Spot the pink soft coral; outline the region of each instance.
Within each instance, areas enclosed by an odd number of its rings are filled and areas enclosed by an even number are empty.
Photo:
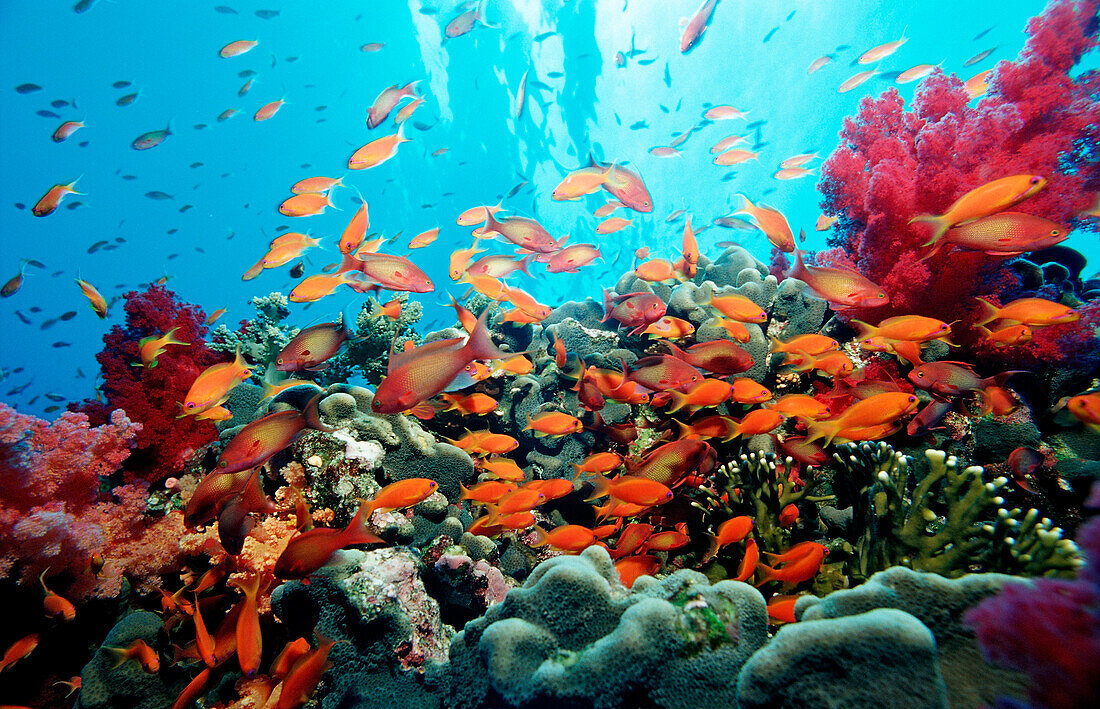
[[[1099,138],[1100,103],[1095,99],[1100,78],[1095,72],[1073,79],[1068,73],[1084,52],[1096,46],[1096,15],[1100,0],[1054,0],[1042,15],[1029,21],[1030,38],[1016,62],[1000,62],[992,75],[988,94],[973,108],[958,77],[937,71],[922,82],[910,111],[894,88],[877,98],[864,98],[856,118],[845,120],[840,145],[823,165],[824,212],[841,217],[836,227],[838,248],[820,255],[819,261],[837,265],[851,265],[889,292],[889,306],[849,314],[876,322],[892,315],[917,313],[942,319],[970,321],[974,295],[1003,294],[1018,283],[1000,260],[978,253],[944,253],[920,263],[929,231],[923,224],[908,224],[911,218],[922,213],[940,214],[959,196],[996,178],[1017,174],[1040,174],[1048,179],[1047,189],[1016,208],[1067,224],[1089,203],[1100,184],[1100,163],[1080,158],[1081,146]]]
[[[91,596],[114,596],[120,592],[123,574],[141,591],[153,590],[161,574],[178,564],[182,555],[177,541],[183,532],[182,514],[174,511],[162,516],[147,515],[148,488],[141,482],[101,492],[106,478],[119,470],[142,426],[131,422],[120,409],[111,413],[109,423],[92,428],[85,414],[66,413],[51,423],[18,412],[0,403],[0,577],[17,574],[24,583],[33,583],[38,575],[49,566],[51,575],[67,574],[73,582],[62,590],[74,601]],[[97,576],[90,571],[90,560],[96,553],[103,555],[104,567]]]
[[[136,441],[134,455],[125,465],[130,477],[155,482],[180,472],[193,454],[216,438],[217,430],[213,423],[189,417],[178,419],[179,405],[192,383],[204,369],[227,358],[208,349],[203,340],[208,328],[204,324],[205,315],[199,307],[179,302],[174,293],[161,286],[153,285],[147,291],[126,293],[125,297],[126,327],[116,326],[104,337],[104,350],[97,355],[104,378],[103,389],[108,405],[88,400],[82,410],[101,420],[110,408],[122,408],[132,420],[143,424]],[[138,342],[143,337],[161,335],[177,327],[176,338],[190,345],[169,347],[154,368],[139,367]]]

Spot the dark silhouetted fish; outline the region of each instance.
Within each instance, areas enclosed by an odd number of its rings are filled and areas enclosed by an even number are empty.
[[[533,41],[537,42],[541,42],[559,33],[555,31],[548,31],[539,34],[533,37]]]
[[[179,208],[179,213],[183,213],[193,208],[193,205],[189,204],[185,204]]]
[[[117,106],[122,107],[128,106],[133,104],[139,96],[139,92],[132,92],[134,93],[127,94],[120,97],[115,102]]]
[[[73,6],[74,13],[81,14],[91,9],[98,0],[78,0]]]
[[[786,16],[785,21],[790,21],[795,15],[797,11],[798,10],[793,10]]]
[[[250,69],[246,69],[238,72],[238,78],[248,78],[257,75],[255,71]]]
[[[194,124],[193,127],[196,130],[202,130],[206,128],[207,128],[207,124],[201,123],[197,124]]]
[[[638,60],[638,64],[642,66],[646,66],[651,64],[655,62],[657,58],[648,58],[646,59]]]
[[[26,205],[24,203],[20,202],[16,202],[12,204],[16,208],[20,210],[24,210],[26,209]]]
[[[67,400],[64,396],[51,392],[43,394],[45,398],[52,402],[58,403]]]
[[[281,11],[275,10],[260,9],[253,12],[256,16],[262,19],[270,19],[275,17],[279,15]]]
[[[52,100],[50,105],[54,108],[61,108],[70,105],[68,100],[61,99]]]
[[[112,83],[112,87],[116,89],[123,89],[129,87],[131,84],[131,82],[126,80],[119,80]]]
[[[629,127],[630,130],[637,130],[649,127],[648,123],[643,120],[632,123]]]
[[[61,118],[61,116],[55,112],[47,109],[37,110],[35,114],[41,117],[52,118]]]
[[[78,200],[76,201],[67,202],[65,206],[68,210],[72,210],[77,208],[85,204],[81,201]]]
[[[137,176],[129,174],[121,175],[121,179],[128,181],[132,181],[137,179]]]
[[[37,260],[33,259],[23,259],[24,262],[29,266],[42,269],[46,268],[45,264]]]
[[[15,87],[15,92],[22,94],[28,94],[39,91],[43,88],[37,84],[29,83],[25,83],[19,85]]]
[[[71,342],[63,341],[59,341],[52,343],[52,347],[57,348],[69,347],[73,344]]]
[[[564,77],[566,75],[562,72],[558,71],[547,72],[547,76],[550,78],[556,79]]]
[[[780,28],[778,25],[769,31],[765,36],[761,42],[766,43],[777,33]]]
[[[101,240],[94,243],[87,249],[87,254],[93,254],[104,246],[108,244],[109,242],[105,240]]]
[[[728,182],[736,177],[736,173],[729,173],[725,175],[720,179],[724,182]]]
[[[982,61],[988,57],[999,48],[999,45],[983,51],[965,61],[963,65],[965,67],[969,67]]]
[[[152,200],[168,200],[173,199],[173,196],[166,193],[158,190],[153,190],[155,191],[150,191],[144,194],[146,197]]]
[[[65,321],[69,321],[77,315],[76,311],[67,311],[59,316],[58,320]]]
[[[664,73],[664,82],[666,86],[670,88],[672,83],[668,62],[666,62]]]
[[[204,163],[200,162],[194,162],[189,165],[190,169],[195,169],[199,167],[203,166]]]
[[[133,149],[141,151],[153,148],[162,143],[171,133],[169,124],[166,128],[147,132],[134,139],[131,146]]]
[[[974,36],[973,40],[976,41],[982,38],[995,28],[997,26],[991,26]]]
[[[27,316],[20,311],[16,310],[15,314],[24,324],[31,325],[31,320]]]

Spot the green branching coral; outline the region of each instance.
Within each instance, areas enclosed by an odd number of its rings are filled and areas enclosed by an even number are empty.
[[[800,489],[796,489],[794,461],[790,457],[782,462],[773,454],[761,452],[753,452],[740,455],[736,461],[720,466],[715,473],[719,490],[727,492],[732,506],[745,510],[736,514],[750,514],[754,520],[754,534],[763,549],[779,553],[789,545],[789,533],[780,526],[779,517],[781,511],[789,505],[804,500],[816,502],[826,498],[816,497],[811,495],[824,480],[818,478],[808,479]]]
[[[252,297],[251,302],[257,313],[255,317],[245,323],[239,330],[233,331],[223,324],[218,326],[213,334],[210,349],[233,353],[239,344],[243,353],[251,363],[258,365],[254,368],[257,373],[263,374],[265,368],[275,360],[278,354],[299,330],[281,322],[291,314],[287,297],[278,292],[273,292],[264,297]]]
[[[396,320],[383,316],[368,307],[362,308],[355,318],[355,340],[349,342],[342,354],[330,360],[330,368],[324,373],[323,384],[328,384],[347,381],[349,377],[360,374],[371,384],[378,384],[385,373],[388,360],[386,356],[392,346],[401,347],[409,340],[418,345],[422,339],[413,326],[422,318],[423,308],[419,301],[410,301],[407,293],[399,293],[395,298],[401,302],[401,316]]]
[[[937,450],[925,451],[929,470],[922,476],[914,476],[915,462],[884,443],[841,446],[834,459],[863,486],[855,503],[854,518],[862,533],[856,544],[856,576],[864,578],[891,566],[900,565],[953,577],[978,571],[1036,575],[1068,574],[1081,563],[1076,546],[1036,510],[1006,509],[1000,491],[1008,482],[1002,476],[986,482],[982,466],[960,467],[959,459]]]

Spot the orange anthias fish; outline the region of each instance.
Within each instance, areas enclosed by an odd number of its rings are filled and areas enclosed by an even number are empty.
[[[626,207],[638,212],[645,213],[651,212],[653,207],[652,198],[640,175],[616,163],[612,163],[607,177],[603,185],[603,189],[611,194]],[[601,169],[607,167],[609,163],[601,163],[597,161],[590,155],[590,165]]]
[[[259,466],[284,449],[300,434],[307,428],[313,428],[319,430],[331,430],[319,421],[316,410],[318,395],[307,405],[305,413],[291,409],[268,414],[247,424],[227,443],[218,458],[217,469],[222,474],[235,473]]]
[[[578,553],[596,542],[596,536],[592,529],[579,525],[572,524],[556,527],[548,532],[538,525],[534,526],[534,538],[530,545],[534,547],[549,546],[559,550],[574,553]]]
[[[498,220],[486,208],[485,213],[485,225],[481,230],[481,236],[486,236],[492,234],[498,234],[504,239],[531,252],[540,253],[553,253],[559,251],[564,244],[564,237],[560,242],[555,240],[540,223],[533,219],[518,216],[506,217]]]
[[[375,253],[358,256],[345,255],[340,270],[345,271],[356,270],[376,285],[370,288],[382,287],[389,290],[424,293],[434,291],[434,284],[427,274],[406,257],[387,254]]]
[[[143,639],[136,639],[129,645],[125,647],[113,647],[109,646],[102,648],[115,658],[115,667],[120,666],[130,660],[137,661],[145,672],[152,674],[159,672],[160,666],[158,654]]]
[[[344,254],[352,254],[364,242],[369,225],[368,205],[364,200],[345,228],[339,241],[339,251]]]
[[[727,520],[720,525],[717,530],[715,536],[715,542],[719,548],[742,541],[751,533],[754,523],[753,518],[746,516],[739,516]]]
[[[83,121],[66,121],[59,126],[52,135],[53,142],[62,142],[68,138],[79,129],[86,126]]]
[[[644,575],[651,575],[657,572],[661,566],[660,559],[654,555],[635,555],[622,558],[615,562],[615,568],[624,587],[631,588],[637,579]]]
[[[316,216],[324,212],[325,208],[334,206],[328,193],[301,193],[293,196],[283,201],[277,210],[285,216],[296,217]]]
[[[804,265],[801,250],[795,249],[796,262],[785,275],[803,281],[820,297],[828,301],[837,309],[879,307],[889,303],[889,298],[884,290],[858,273],[847,269],[812,266]]]
[[[734,580],[745,582],[752,578],[755,573],[759,563],[759,551],[755,538],[749,537],[746,542],[746,546],[744,555],[738,567],[738,573]]]
[[[438,226],[415,235],[410,241],[409,246],[410,249],[424,248],[434,242],[437,238],[441,229]]]
[[[883,392],[858,401],[835,417],[824,420],[807,420],[808,430],[807,443],[811,443],[824,437],[826,445],[845,430],[881,426],[891,426],[901,417],[915,410],[920,400],[914,395],[904,392]]]
[[[317,193],[322,193],[327,192],[337,186],[343,186],[342,178],[331,178],[323,176],[304,178],[291,187],[292,194]]]
[[[322,371],[328,367],[327,363],[353,335],[348,326],[350,322],[350,313],[339,322],[322,323],[305,328],[292,338],[276,357],[275,369],[282,372],[313,371]]]
[[[753,224],[764,232],[771,244],[782,251],[790,253],[796,251],[793,233],[785,216],[778,210],[768,207],[755,205],[744,196],[739,195],[740,204],[732,216],[745,215],[751,217]]]
[[[950,337],[951,327],[948,323],[932,318],[916,315],[890,317],[874,326],[856,319],[851,320],[860,330],[858,337],[862,342],[874,338],[883,338],[887,340],[895,340],[917,342],[922,342]]]
[[[214,311],[209,315],[205,321],[205,325],[211,325],[215,323],[219,318],[227,312],[227,309],[222,308]]]
[[[254,115],[254,121],[261,122],[268,120],[273,117],[280,109],[286,103],[284,99],[280,99],[268,103],[258,109]]]
[[[242,592],[244,596],[237,619],[235,632],[237,654],[241,670],[247,676],[252,676],[259,669],[262,655],[262,636],[259,617],[257,597],[262,588],[261,584],[262,576],[258,573],[253,573],[244,581],[231,579],[230,584],[237,586]]]
[[[106,319],[108,310],[108,304],[106,300],[93,285],[77,277],[76,281],[82,292],[88,300],[91,307],[100,319]]]
[[[396,155],[399,145],[404,142],[410,142],[403,134],[404,124],[400,124],[397,133],[379,138],[366,144],[354,152],[348,162],[348,169],[359,170],[375,167],[387,161]]]
[[[1100,432],[1100,393],[1088,393],[1071,397],[1065,406],[1073,416],[1095,432]]]
[[[183,412],[181,416],[198,414],[220,405],[227,399],[230,391],[241,382],[247,380],[251,375],[251,369],[241,355],[238,348],[233,362],[213,365],[200,373],[189,389],[182,404]]]
[[[31,654],[37,647],[39,643],[39,636],[35,633],[26,636],[16,641],[9,646],[0,659],[0,673],[20,660],[25,658]]]
[[[1013,301],[999,308],[987,300],[981,297],[976,298],[982,307],[983,315],[973,324],[981,326],[997,320],[1003,320],[1036,327],[1047,326],[1075,322],[1081,315],[1071,308],[1058,303],[1040,298],[1024,298]]]
[[[536,435],[551,437],[558,437],[580,432],[584,429],[580,421],[575,417],[565,413],[553,411],[547,411],[528,418],[528,423],[523,431],[534,431]]]
[[[463,415],[486,415],[494,411],[499,406],[499,402],[486,394],[479,392],[467,395],[443,393],[441,396],[448,405],[443,411],[457,411]]]
[[[922,257],[921,261],[931,258],[944,246],[955,246],[996,256],[1013,256],[1021,253],[1046,249],[1068,239],[1068,229],[1057,223],[1038,216],[1015,212],[1001,212],[950,228],[929,253]]]
[[[800,583],[814,577],[819,571],[827,551],[826,546],[813,542],[805,542],[806,547],[799,550],[798,555],[788,560],[781,566],[775,568],[762,564],[757,567],[762,571],[760,580],[755,585],[761,585],[770,581],[781,581],[785,583],[794,584]]]
[[[858,64],[872,64],[881,60],[893,54],[904,44],[909,40],[904,35],[901,39],[879,45],[867,51],[858,58]]]
[[[714,290],[709,289],[710,296],[707,303],[720,312],[727,318],[741,322],[761,324],[767,321],[767,313],[758,305],[748,298],[735,293],[725,294],[717,294]]]
[[[238,40],[229,43],[220,49],[219,54],[222,58],[231,58],[246,53],[258,45],[258,41],[246,40]]]
[[[307,702],[319,683],[323,674],[332,665],[327,660],[329,652],[336,642],[321,635],[316,631],[317,648],[299,661],[292,667],[282,683],[282,689],[274,709],[295,709]]]
[[[333,293],[341,285],[350,285],[356,282],[354,278],[346,272],[336,274],[319,274],[308,277],[294,287],[288,297],[291,302],[314,302]]]
[[[337,551],[351,545],[362,544],[385,543],[382,539],[367,529],[368,518],[372,511],[370,502],[364,501],[360,506],[354,517],[344,529],[316,528],[298,535],[292,539],[276,561],[274,572],[277,577],[284,579],[304,579],[326,564],[331,556]]]
[[[649,325],[641,332],[644,334],[667,339],[680,339],[692,335],[695,331],[694,325],[686,320],[666,315]]]
[[[599,474],[591,481],[595,486],[595,491],[586,499],[590,501],[608,495],[620,501],[630,503],[647,506],[651,506],[663,504],[671,500],[673,495],[670,489],[665,485],[655,480],[635,475],[619,476],[611,481]]]
[[[605,168],[592,166],[585,167],[575,170],[565,177],[554,189],[551,196],[553,200],[561,201],[572,200],[577,200],[584,196],[598,191],[605,183],[612,170],[613,164]]]
[[[1047,181],[1041,176],[1024,174],[1001,178],[985,184],[966,193],[953,203],[943,215],[919,215],[911,219],[909,223],[918,222],[930,224],[933,228],[931,236],[924,246],[931,246],[940,240],[951,227],[995,214],[1003,211],[1023,201],[1043,189]]]
[[[397,105],[400,101],[407,97],[418,98],[415,90],[416,84],[420,81],[413,81],[402,87],[395,85],[389,86],[380,93],[368,110],[367,129],[373,129],[385,121],[389,114]]]
[[[680,51],[684,54],[689,53],[701,40],[710,23],[719,0],[704,0],[700,6],[689,20],[683,20],[683,30],[680,41]]]
[[[48,568],[40,574],[40,583],[45,594],[43,601],[43,606],[47,616],[55,618],[60,618],[66,621],[70,621],[74,619],[76,614],[75,606],[68,600],[49,589],[46,585],[44,580],[45,576],[49,570]]]
[[[78,180],[72,182],[67,184],[57,184],[50,188],[38,201],[32,208],[32,214],[37,217],[43,217],[53,213],[60,204],[61,200],[67,195],[72,194],[80,195],[83,194],[75,190],[75,185]]]
[[[458,440],[444,438],[449,442],[468,453],[477,455],[506,453],[518,447],[518,440],[505,434],[497,434],[487,430],[483,431],[469,432]]]
[[[510,355],[501,351],[492,343],[486,324],[490,309],[486,309],[478,320],[474,330],[465,341],[457,338],[432,342],[402,353],[391,352],[387,375],[377,387],[371,404],[373,412],[387,414],[400,413],[441,393],[467,365],[475,360],[507,359]]]
[[[143,366],[150,369],[157,365],[158,357],[167,351],[167,347],[171,345],[184,346],[189,346],[189,343],[176,340],[174,336],[179,328],[175,327],[160,337],[151,336],[143,338],[138,343],[139,355],[142,365],[135,364],[133,366]]]
[[[591,263],[598,258],[603,258],[599,249],[591,244],[574,244],[563,249],[554,254],[547,263],[547,271],[551,273],[577,273],[578,269]]]

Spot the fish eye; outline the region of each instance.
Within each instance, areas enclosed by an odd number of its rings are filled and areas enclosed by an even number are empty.
[[[227,462],[226,460],[220,460],[218,464],[220,468],[221,467],[226,467],[228,463]]]
[[[186,408],[191,409],[192,409],[195,407],[195,403],[191,402],[189,402],[186,404]]]
[[[885,293],[881,293],[876,296],[880,299],[882,299],[886,297]]]
[[[1038,176],[1033,176],[1030,180],[1030,184],[1034,185],[1038,183],[1042,178]]]
[[[916,373],[918,378],[922,378],[924,377],[924,373],[922,372],[918,372]]]
[[[1061,232],[1060,231],[1059,229],[1053,229],[1051,232],[1051,236],[1059,236]]]

